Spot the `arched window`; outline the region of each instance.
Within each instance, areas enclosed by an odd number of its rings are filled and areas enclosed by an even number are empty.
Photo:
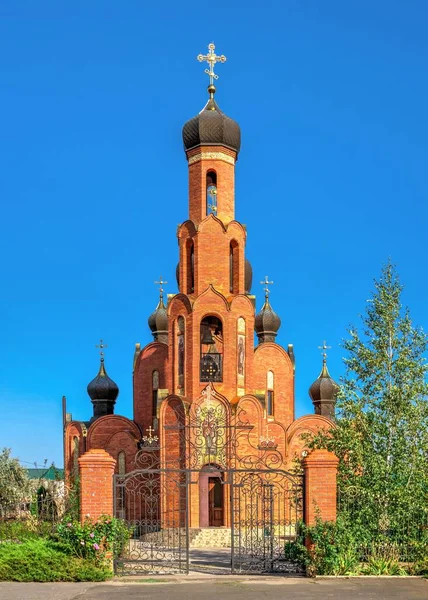
[[[246,323],[244,317],[239,317],[237,323],[237,380],[238,388],[242,389],[242,393],[244,393],[245,373],[246,351]]]
[[[117,460],[118,464],[118,474],[121,475],[125,475],[126,473],[126,456],[124,451],[120,451],[118,454]]]
[[[156,419],[157,413],[158,394],[159,386],[159,372],[155,369],[152,374],[152,417]]]
[[[206,382],[211,381],[218,382],[222,382],[223,350],[223,331],[222,322],[217,317],[211,316],[207,316],[201,321],[200,330],[200,382]]]
[[[187,280],[186,285],[187,286],[186,293],[193,293],[194,289],[194,245],[193,240],[187,240],[186,245],[186,276]]]
[[[206,175],[206,215],[212,214],[217,215],[217,175],[215,171],[208,171]]]
[[[77,478],[79,474],[79,466],[78,462],[79,454],[79,438],[76,436],[74,436],[73,439],[72,455],[73,465],[73,474],[75,478]]]
[[[178,330],[177,335],[177,362],[178,384],[178,394],[184,394],[184,384],[185,362],[185,324],[184,319],[181,315],[177,320],[177,326]]]
[[[274,412],[274,375],[273,371],[267,371],[267,379],[266,402],[266,412],[267,416],[272,416]]]
[[[239,248],[238,243],[234,240],[230,243],[229,254],[229,265],[230,287],[230,292],[237,294],[239,291]]]

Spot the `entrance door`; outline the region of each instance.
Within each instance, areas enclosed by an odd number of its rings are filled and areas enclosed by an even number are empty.
[[[220,477],[209,477],[209,484],[208,488],[209,492],[209,526],[218,527],[223,526],[224,523],[223,518],[223,488]]]

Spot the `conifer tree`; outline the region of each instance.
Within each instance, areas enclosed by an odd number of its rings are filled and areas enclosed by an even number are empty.
[[[349,328],[349,338],[344,341],[346,373],[341,382],[337,405],[337,426],[327,437],[321,433],[311,442],[315,447],[326,446],[340,458],[338,483],[340,508],[354,521],[359,521],[366,531],[387,532],[402,539],[403,535],[413,537],[428,521],[428,387],[426,378],[428,368],[425,356],[428,346],[428,338],[421,328],[413,326],[408,309],[403,309],[401,302],[402,287],[394,266],[389,262],[383,269],[379,281],[375,281],[375,291],[368,301],[366,313],[362,318],[362,328]]]

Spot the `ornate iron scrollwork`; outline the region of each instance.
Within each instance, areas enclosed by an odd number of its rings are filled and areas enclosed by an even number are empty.
[[[222,382],[222,355],[218,353],[209,353],[202,355],[200,363],[200,382]]]

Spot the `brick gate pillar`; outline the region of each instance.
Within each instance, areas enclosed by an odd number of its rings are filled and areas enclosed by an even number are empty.
[[[306,525],[314,525],[317,514],[325,521],[336,521],[337,489],[337,471],[339,460],[333,453],[326,450],[318,449],[314,450],[303,459],[302,463],[304,471],[304,492],[305,496],[304,501],[304,521]]]
[[[103,514],[114,516],[113,497],[113,477],[116,461],[105,451],[101,449],[91,449],[84,454],[78,459],[80,476],[80,517],[82,524],[88,514],[92,520],[96,520]]]

